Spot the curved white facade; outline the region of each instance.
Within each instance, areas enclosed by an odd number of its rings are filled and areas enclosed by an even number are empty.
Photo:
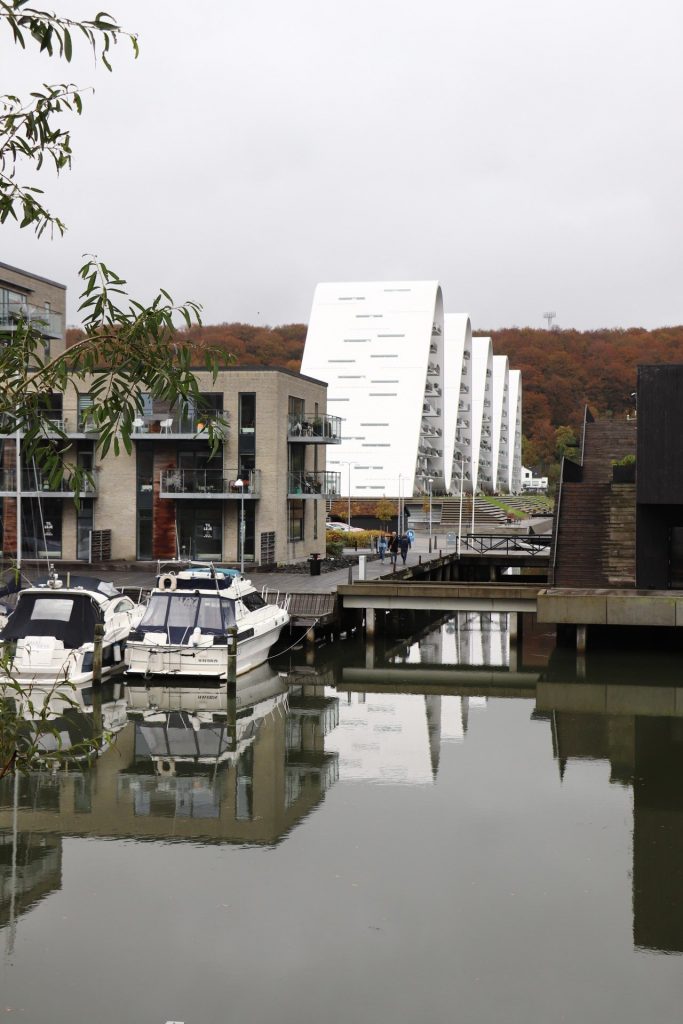
[[[465,314],[444,314],[441,290],[437,281],[408,282],[323,283],[316,288],[300,372],[328,382],[328,412],[343,418],[342,443],[327,454],[327,469],[341,471],[342,494],[370,498],[391,495],[413,496],[429,492],[459,494],[462,478],[465,494],[521,489],[521,373],[508,370],[507,357],[493,357],[491,338],[472,338],[470,318]]]
[[[327,469],[342,469],[342,492],[348,494],[349,478],[352,493],[360,498],[402,493],[408,495],[427,491],[430,478],[435,492],[444,489],[444,326],[441,290],[437,281],[399,282],[320,284],[316,288],[303,358],[301,372],[328,382],[328,412],[343,417],[342,445],[327,455]]]
[[[472,423],[471,402],[472,380],[472,336],[470,318],[465,314],[446,314],[444,318],[445,324],[445,354],[446,368],[445,391],[445,431],[446,443],[444,449],[447,490],[460,495],[461,468],[464,493],[471,492],[472,466]]]
[[[509,412],[509,368],[508,357],[503,355],[493,355],[492,455],[494,490],[498,493],[506,493],[509,489],[510,472],[509,467],[509,432],[508,428]]]
[[[509,489],[511,493],[519,493],[522,488],[522,454],[521,449],[522,427],[522,389],[521,370],[509,370],[509,419],[510,441],[509,470]]]

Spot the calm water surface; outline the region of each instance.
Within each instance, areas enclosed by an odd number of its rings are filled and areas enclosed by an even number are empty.
[[[255,677],[234,706],[219,707],[215,695],[164,690],[117,693],[101,708],[105,723],[126,723],[94,768],[6,781],[0,791],[0,1011],[8,1020],[139,1024],[253,1022],[529,1024],[533,1022],[678,1022],[683,998],[683,692],[679,690],[680,658],[597,654],[578,669],[528,623],[522,650],[511,653],[504,616],[458,617],[410,639],[373,650],[349,643],[320,650],[310,665],[302,651]],[[59,722],[65,738],[80,728],[73,717]]]

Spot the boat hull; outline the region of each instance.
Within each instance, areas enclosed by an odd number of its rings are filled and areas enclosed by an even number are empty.
[[[213,679],[227,679],[228,669],[228,644],[214,644],[196,647],[180,644],[159,644],[135,640],[128,643],[126,650],[127,676],[189,676]],[[271,649],[278,639],[284,624],[278,624],[240,640],[238,635],[236,675],[240,676],[265,663]]]

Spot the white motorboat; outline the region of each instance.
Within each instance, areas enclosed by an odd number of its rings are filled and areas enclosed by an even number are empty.
[[[116,589],[113,584],[84,576],[70,575],[65,583],[54,571],[45,581],[19,591],[16,607],[0,632],[0,642],[11,655],[7,668],[6,683],[12,681],[23,689],[31,688],[49,689],[67,684],[74,689],[93,682],[93,658],[96,625],[103,626],[102,651],[102,679],[124,670],[124,647],[131,630],[141,619],[144,608]]]
[[[284,604],[268,604],[251,582],[235,570],[217,568],[202,564],[174,573],[161,573],[151,594],[144,616],[137,629],[130,635],[126,649],[127,676],[182,676],[227,680],[229,631],[233,626],[237,631],[236,675],[240,676],[265,662],[282,629],[289,623],[289,614]]]

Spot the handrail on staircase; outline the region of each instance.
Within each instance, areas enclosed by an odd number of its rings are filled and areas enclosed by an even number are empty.
[[[548,572],[548,582],[550,586],[554,586],[557,555],[557,550],[560,520],[560,513],[562,497],[562,488],[564,473],[565,458],[563,454],[560,468],[554,513],[552,550]]]
[[[584,455],[586,431],[586,426],[588,422],[594,422],[594,418],[589,409],[588,404],[585,404],[584,409],[584,414],[582,427],[581,454],[580,463],[582,467],[584,463]]]
[[[560,527],[563,482],[572,478],[575,482],[581,480],[584,461],[586,432],[587,424],[595,421],[587,404],[585,403],[581,437],[580,462],[578,466],[573,460],[562,457],[557,490],[553,528],[553,543],[548,576],[549,585],[554,586]]]

